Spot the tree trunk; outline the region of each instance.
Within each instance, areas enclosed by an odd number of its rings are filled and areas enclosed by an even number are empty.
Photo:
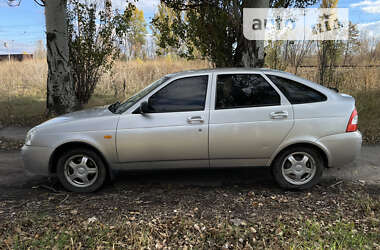
[[[46,28],[48,75],[47,82],[47,107],[49,115],[62,114],[73,111],[77,106],[77,102],[72,82],[72,78],[70,70],[69,61],[68,33],[67,26],[67,0],[47,0],[45,3],[45,10]]]
[[[264,52],[264,41],[262,40],[247,40],[247,39],[243,37],[243,40],[241,44],[239,44],[243,47],[241,48],[242,54],[241,63],[243,67],[256,67],[260,68],[264,66],[265,53]],[[270,7],[269,2],[269,0],[245,0],[243,3],[243,7],[246,8],[268,8]]]

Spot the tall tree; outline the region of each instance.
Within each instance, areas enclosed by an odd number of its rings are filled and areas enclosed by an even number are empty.
[[[46,0],[44,3],[45,9],[46,31],[47,60],[48,66],[47,91],[47,107],[49,114],[63,114],[74,110],[77,106],[77,102],[74,90],[70,66],[69,55],[68,31],[67,4],[67,0]]]
[[[288,45],[288,43],[284,41],[280,40],[276,41],[268,41],[268,42],[265,48],[265,54],[266,52],[265,61],[265,65],[273,69],[284,70],[286,69],[289,62],[286,58],[287,54],[287,50],[286,49]]]
[[[145,20],[143,11],[136,8],[135,8],[132,13],[130,24],[125,36],[125,42],[128,48],[129,58],[140,57],[142,56],[142,48],[146,41],[147,28],[146,27],[147,25]]]
[[[165,40],[163,36],[170,38],[174,36],[173,31],[171,30],[163,30],[158,27],[154,25],[151,25],[152,32],[155,39],[155,42],[158,47],[156,52],[158,55],[177,54],[179,53],[178,49],[169,45],[165,47]],[[166,22],[169,27],[170,27],[175,23],[177,18],[178,18],[175,11],[171,8],[167,7],[165,3],[160,3],[157,8],[157,12],[155,13],[154,18],[155,19],[157,23],[161,23]],[[161,34],[161,31],[165,31],[169,33],[170,34]]]
[[[338,40],[323,40],[317,42],[318,56],[319,61],[318,65],[319,77],[319,84],[324,85],[331,86],[334,80],[334,75],[337,61],[342,52],[343,45],[342,41]],[[336,8],[339,0],[322,0],[321,8]],[[336,82],[334,87],[338,87]]]
[[[359,51],[360,44],[359,35],[359,30],[357,29],[357,25],[353,24],[354,23],[349,22],[349,27],[348,38],[344,43],[344,54],[343,65],[350,64],[352,64],[353,54]]]
[[[264,63],[264,41],[250,41],[245,38],[243,34],[243,8],[295,7],[301,7],[309,4],[313,4],[318,0],[213,0],[160,0],[176,12],[175,21],[173,22],[168,18],[153,18],[152,24],[159,33],[158,40],[158,45],[162,48],[173,47],[180,50],[185,44],[185,48],[181,50],[181,56],[188,58],[194,58],[194,47],[199,52],[201,57],[209,60],[214,63],[217,67],[240,66],[251,67],[262,67]]]

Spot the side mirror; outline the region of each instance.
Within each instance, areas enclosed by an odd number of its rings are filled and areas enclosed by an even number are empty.
[[[149,113],[150,109],[149,110],[149,106],[147,101],[143,101],[140,105],[140,112],[141,114],[148,113]]]

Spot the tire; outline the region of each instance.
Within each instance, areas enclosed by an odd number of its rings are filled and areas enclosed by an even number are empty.
[[[281,153],[276,158],[272,166],[272,173],[277,184],[282,188],[290,190],[301,190],[308,189],[312,187],[318,183],[323,173],[324,166],[324,162],[319,152],[311,148],[307,147],[294,147],[286,150]]]
[[[97,153],[89,149],[85,148],[76,148],[62,154],[59,158],[57,164],[57,176],[60,182],[64,187],[66,189],[73,192],[77,192],[86,193],[93,192],[97,190],[102,187],[106,179],[107,173],[106,167],[104,163]]]

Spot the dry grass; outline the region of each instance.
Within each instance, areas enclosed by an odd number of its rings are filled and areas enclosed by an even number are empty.
[[[331,83],[330,87],[337,87],[341,92],[348,93],[354,93],[360,91],[370,91],[374,89],[380,89],[380,68],[372,67],[373,68],[357,67],[352,67],[350,68],[340,68],[336,70],[335,77],[335,82]],[[300,68],[298,71],[298,75],[311,81],[318,82],[318,72],[316,67],[310,67],[306,68]]]
[[[140,60],[136,60],[125,62],[120,61],[115,63],[113,70],[103,76],[95,91],[95,95],[116,95],[116,97],[127,96],[135,92],[157,79],[167,74],[179,71],[186,70],[204,68],[210,67],[205,61],[189,61],[168,57],[155,60],[150,60],[144,61]],[[27,96],[45,98],[46,92],[46,87],[47,65],[45,60],[29,60],[22,62],[13,61],[9,62],[0,62],[0,89],[1,93],[0,98],[1,101],[14,98]]]
[[[28,60],[21,62],[0,62],[0,124],[7,125],[34,125],[44,119],[45,110],[47,65],[44,60]],[[143,61],[139,60],[124,62],[116,62],[112,71],[104,75],[100,81],[96,89],[93,97],[87,106],[92,106],[103,105],[118,100],[122,100],[154,81],[167,74],[184,70],[196,69],[209,67],[208,63],[204,61],[189,61],[168,57],[159,59]]]

